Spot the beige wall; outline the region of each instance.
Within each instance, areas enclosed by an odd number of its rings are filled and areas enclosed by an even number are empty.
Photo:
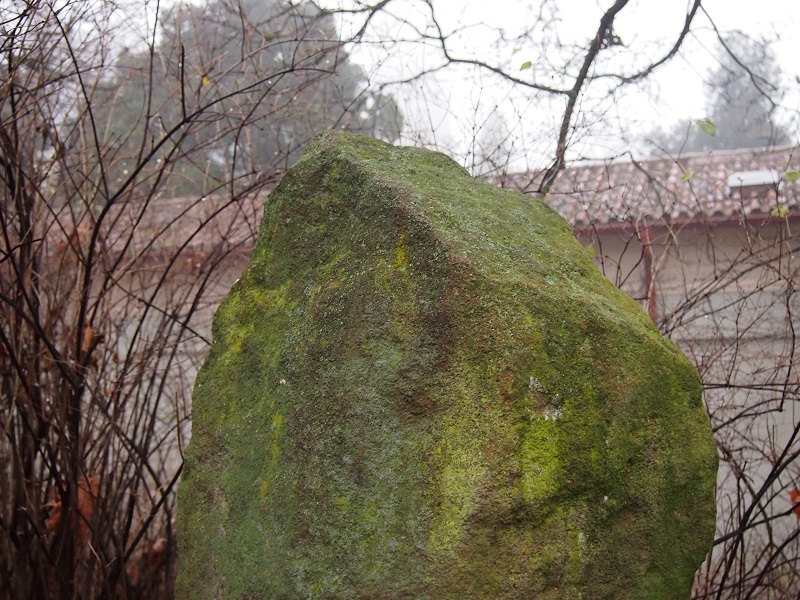
[[[788,490],[800,486],[800,471],[793,460],[781,460],[782,453],[800,450],[794,433],[800,419],[795,327],[800,327],[800,303],[794,285],[800,286],[800,266],[794,252],[799,243],[793,232],[800,224],[773,219],[744,226],[736,222],[707,227],[692,224],[671,229],[653,228],[646,233],[622,226],[577,235],[584,245],[592,244],[596,253],[596,262],[607,277],[647,308],[649,298],[656,326],[679,345],[698,368],[704,383],[706,405],[719,445],[722,462],[718,478],[718,536],[731,531],[739,524],[739,516],[754,503],[754,498],[763,492],[750,521],[774,519],[754,528],[745,536],[747,561],[758,561],[759,552],[772,539],[779,543],[798,526],[792,511]],[[644,247],[649,235],[652,256],[648,257]]]

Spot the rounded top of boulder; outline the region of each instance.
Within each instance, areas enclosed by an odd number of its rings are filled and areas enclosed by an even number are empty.
[[[404,211],[429,227],[432,235],[457,259],[463,260],[490,277],[525,279],[530,276],[541,277],[572,289],[582,296],[590,295],[599,300],[607,294],[622,296],[597,270],[589,253],[577,243],[568,223],[539,199],[502,189],[470,176],[467,170],[442,153],[415,147],[395,146],[379,140],[333,130],[316,135],[303,155],[289,174],[303,180],[309,170],[333,168],[337,175],[349,173],[358,180],[368,181],[368,187],[379,190],[379,203],[387,210]],[[633,301],[627,301],[626,318],[638,319],[644,327],[652,327],[652,323]]]

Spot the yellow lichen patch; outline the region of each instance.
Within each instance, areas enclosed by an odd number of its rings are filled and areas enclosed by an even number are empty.
[[[400,234],[398,243],[395,249],[395,256],[391,266],[400,271],[405,271],[407,267],[407,245],[405,239],[405,234]]]
[[[470,436],[461,431],[463,424],[459,424],[446,432],[444,436],[446,445],[444,451],[440,445],[434,451],[436,458],[442,458],[445,464],[439,477],[439,488],[438,492],[441,502],[429,538],[429,549],[436,554],[451,554],[457,550],[464,534],[465,522],[476,507],[478,491],[487,474],[486,466],[481,458],[478,436]]]
[[[563,466],[559,457],[558,449],[552,441],[556,439],[558,424],[553,420],[537,419],[523,426],[521,442],[522,456],[522,463],[529,466],[522,472],[521,486],[523,500],[538,508],[544,505],[554,497],[562,487],[563,473]]]
[[[280,413],[274,412],[271,419],[272,425],[269,440],[270,447],[268,459],[269,466],[274,469],[277,465],[280,457],[280,444],[285,418]]]

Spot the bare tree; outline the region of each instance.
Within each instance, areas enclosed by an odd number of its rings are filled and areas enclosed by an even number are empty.
[[[781,80],[781,71],[774,54],[767,42],[753,39],[741,32],[732,32],[722,37],[719,44],[718,63],[709,74],[705,86],[708,92],[707,116],[694,122],[686,118],[671,127],[670,131],[657,130],[650,135],[652,144],[660,154],[668,153],[676,155],[688,152],[705,152],[713,150],[790,145],[791,135],[777,120],[775,114],[786,92],[776,84]]]
[[[361,2],[337,4],[337,11],[350,16],[353,23],[351,40],[369,48],[371,56],[384,56],[376,61],[392,66],[380,79],[383,85],[393,88],[412,84],[418,87],[431,78],[454,72],[469,78],[479,73],[486,87],[502,97],[515,98],[521,104],[527,104],[525,111],[517,113],[529,126],[534,136],[548,138],[547,149],[536,149],[547,161],[537,183],[538,191],[545,193],[551,188],[574,148],[589,134],[608,127],[606,116],[627,88],[639,85],[676,57],[702,12],[700,0],[691,1],[682,19],[682,25],[654,48],[626,44],[616,32],[616,21],[629,5],[631,0],[618,0],[606,3],[607,8],[597,10],[597,20],[589,29],[573,39],[562,39],[561,23],[572,9],[553,0],[542,2],[537,9],[518,12],[513,33],[498,27],[462,24],[436,2],[423,0],[402,3],[390,0],[367,6]],[[393,57],[403,57],[404,65],[391,64]],[[531,125],[538,120],[540,127]],[[476,40],[489,40],[478,44]]]
[[[169,597],[174,566],[174,494],[187,438],[192,380],[210,340],[209,315],[240,270],[258,224],[264,195],[317,127],[345,126],[376,134],[375,108],[388,99],[367,93],[326,16],[309,4],[276,2],[256,24],[239,4],[224,2],[205,8],[227,14],[225,35],[217,39],[193,35],[207,14],[195,6],[175,6],[169,16],[156,8],[155,23],[165,20],[183,39],[170,38],[136,13],[153,5],[124,6],[101,0],[62,2],[4,0],[0,1],[0,57],[0,309],[0,598]],[[278,134],[266,161],[258,132],[277,120],[295,128],[292,140]],[[312,127],[285,112],[304,104],[323,116]],[[125,22],[140,24],[146,34],[137,38]],[[125,52],[119,40],[137,46]],[[180,189],[188,196],[172,197]]]

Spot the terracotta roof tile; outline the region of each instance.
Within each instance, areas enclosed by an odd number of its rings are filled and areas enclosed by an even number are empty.
[[[800,169],[800,148],[775,148],[726,151],[638,161],[618,160],[572,166],[561,175],[546,201],[576,228],[643,221],[749,217],[769,214],[776,207],[776,191],[773,185],[758,189],[730,189],[726,183],[734,172],[774,169],[779,173]],[[245,255],[249,252],[259,227],[264,201],[264,194],[249,194],[236,201],[223,197],[154,199],[147,203],[130,201],[115,206],[104,222],[100,243],[113,257],[123,253],[131,258],[169,256],[181,247],[182,256],[199,256],[201,260],[231,253]],[[72,237],[90,230],[100,208],[92,206],[76,211],[63,208],[46,219],[47,240],[60,250],[71,244]],[[777,199],[790,214],[800,215],[799,182],[780,181]],[[511,175],[504,183],[504,187],[533,194],[540,174]]]
[[[775,185],[746,188],[729,188],[727,179],[736,172],[773,170],[780,174],[792,170],[800,170],[800,149],[793,147],[780,148],[744,149],[682,155],[678,158],[660,158],[637,161],[619,159],[576,165],[566,170],[557,181],[546,202],[576,227],[643,220],[668,220],[769,215],[778,202],[791,213],[799,211],[798,193],[800,182],[780,181],[776,194]],[[504,186],[528,193],[535,193],[538,176],[529,174],[511,176]]]
[[[128,261],[136,261],[143,258],[150,260],[168,260],[178,252],[188,260],[203,260],[234,254],[248,254],[258,231],[263,210],[263,197],[256,194],[250,194],[234,201],[221,196],[205,198],[192,197],[172,198],[155,198],[145,201],[130,200],[116,204],[105,217],[97,240],[104,256],[114,259],[121,256]],[[42,216],[37,225],[43,228],[43,240],[53,252],[62,252],[68,248],[86,250],[90,234],[102,210],[101,206],[85,205],[77,208],[66,206]]]

